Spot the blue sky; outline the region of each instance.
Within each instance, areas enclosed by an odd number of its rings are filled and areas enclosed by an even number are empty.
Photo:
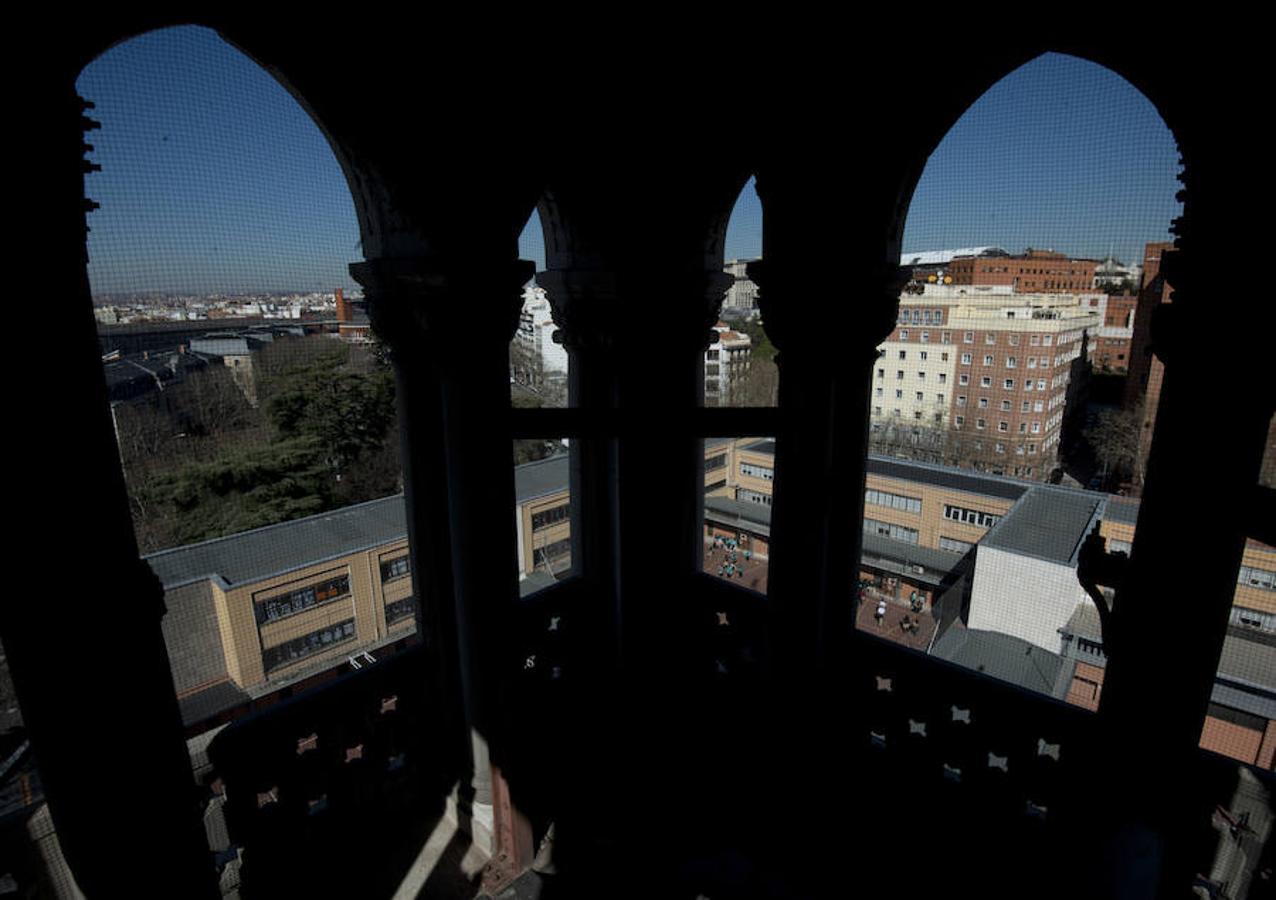
[[[84,70],[77,85],[103,127],[88,136],[103,171],[87,176],[87,193],[102,206],[89,216],[89,274],[95,294],[141,291],[184,292],[353,288],[345,266],[362,258],[353,206],[343,175],[318,128],[274,79],[207,29],[183,27],[155,32],[114,47]],[[1118,76],[1094,64],[1051,53],[1024,66],[992,87],[957,123],[932,155],[912,201],[904,242],[905,251],[992,244],[1017,252],[1026,246],[1051,247],[1078,255],[1104,256],[1110,248],[1126,262],[1140,261],[1144,242],[1167,239],[1169,222],[1178,212],[1177,153],[1171,136],[1149,102]],[[751,181],[735,205],[726,240],[726,258],[755,257],[761,253],[761,208]],[[521,254],[543,266],[543,241],[534,217],[520,240]]]

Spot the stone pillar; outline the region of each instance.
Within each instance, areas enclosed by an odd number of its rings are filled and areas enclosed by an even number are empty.
[[[38,423],[38,441],[24,454],[16,491],[32,493],[15,503],[28,541],[24,564],[55,589],[18,596],[0,605],[0,634],[59,842],[79,887],[89,896],[107,896],[130,890],[169,896],[217,897],[217,881],[203,833],[197,788],[193,778],[161,626],[165,609],[161,585],[138,555],[112,423],[85,265],[85,212],[94,206],[85,196],[84,130],[98,127],[74,89],[74,71],[53,51],[46,55],[23,97],[40,123],[25,146],[24,180],[40,192],[26,227],[39,238],[46,263],[38,269],[42,290],[61,299],[49,312],[46,324],[60,336],[59,379],[31,385],[31,422]],[[119,856],[122,834],[145,846],[146,870],[123,876]]]
[[[500,766],[503,741],[498,705],[502,673],[509,669],[510,613],[518,594],[516,559],[502,556],[514,545],[512,445],[509,441],[508,345],[517,327],[522,286],[532,275],[532,263],[515,260],[474,259],[462,262],[426,257],[406,259],[383,258],[350,265],[351,273],[365,288],[374,329],[390,346],[396,373],[403,441],[402,452],[414,589],[421,602],[420,632],[433,655],[441,698],[448,711],[445,728],[456,737],[451,747],[468,765],[475,819],[491,827],[494,795],[506,801],[495,813],[496,845],[493,856],[506,878],[523,870],[531,863],[530,832],[505,783],[493,786],[492,769]]]
[[[1209,821],[1214,799],[1194,787],[1199,764],[1199,740],[1227,627],[1252,504],[1257,500],[1260,464],[1275,399],[1266,356],[1252,346],[1227,354],[1224,372],[1212,337],[1219,329],[1216,274],[1234,253],[1232,208],[1196,205],[1190,187],[1194,176],[1213,179],[1208,198],[1249,196],[1243,181],[1252,171],[1230,159],[1218,158],[1210,168],[1186,168],[1185,216],[1175,222],[1178,252],[1164,258],[1164,273],[1173,290],[1172,303],[1157,306],[1153,313],[1151,346],[1165,368],[1135,537],[1127,570],[1116,593],[1104,644],[1110,647],[1099,711],[1103,744],[1094,750],[1092,780],[1106,798],[1103,836],[1108,847],[1139,846],[1146,860],[1144,879],[1133,881],[1113,864],[1103,874],[1109,897],[1167,896],[1190,885],[1193,831]],[[1242,310],[1246,334],[1270,334],[1274,323],[1270,304],[1255,301]],[[1108,849],[1109,858],[1121,859],[1120,851]]]
[[[864,262],[860,270],[879,273],[864,280],[869,292],[836,312],[836,345],[820,322],[828,306],[820,299],[830,291],[826,271],[805,265],[764,259],[748,264],[749,277],[758,285],[758,301],[767,332],[778,351],[780,420],[782,432],[777,442],[772,532],[777,538],[770,548],[769,590],[775,601],[773,638],[778,678],[795,690],[812,678],[833,676],[849,657],[863,510],[864,465],[872,370],[878,344],[888,336],[897,317],[899,292],[907,273],[897,267]]]

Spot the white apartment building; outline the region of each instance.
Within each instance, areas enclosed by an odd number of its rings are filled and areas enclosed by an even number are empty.
[[[538,390],[547,380],[557,378],[565,379],[568,369],[567,350],[560,344],[554,342],[553,336],[556,326],[552,318],[552,311],[544,288],[530,284],[523,292],[523,303],[518,329],[514,338],[524,360],[530,363],[530,370],[510,373],[515,379]]]
[[[732,382],[743,378],[751,365],[751,340],[748,335],[731,330],[726,324],[720,321],[713,327],[717,338],[704,352],[704,406],[730,406]]]

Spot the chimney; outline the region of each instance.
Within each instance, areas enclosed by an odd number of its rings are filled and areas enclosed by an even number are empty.
[[[339,323],[346,323],[351,322],[353,318],[350,307],[345,300],[342,289],[338,288],[334,291],[336,304],[336,315]]]

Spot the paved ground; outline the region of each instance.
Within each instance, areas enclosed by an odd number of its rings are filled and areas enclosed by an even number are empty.
[[[870,591],[860,603],[856,616],[856,627],[906,646],[923,651],[927,649],[937,625],[929,609],[917,615],[912,613],[909,604],[887,599],[885,616],[879,624],[875,618],[878,596]],[[920,620],[920,626],[916,631],[906,632],[900,627],[905,615],[914,620]]]
[[[736,549],[736,564],[737,573],[729,577],[719,576],[735,584],[763,593],[767,591],[767,563],[758,559],[746,560],[742,550]],[[714,549],[710,543],[705,548],[703,571],[708,574],[718,576],[719,570],[727,561],[728,552],[722,549]]]

